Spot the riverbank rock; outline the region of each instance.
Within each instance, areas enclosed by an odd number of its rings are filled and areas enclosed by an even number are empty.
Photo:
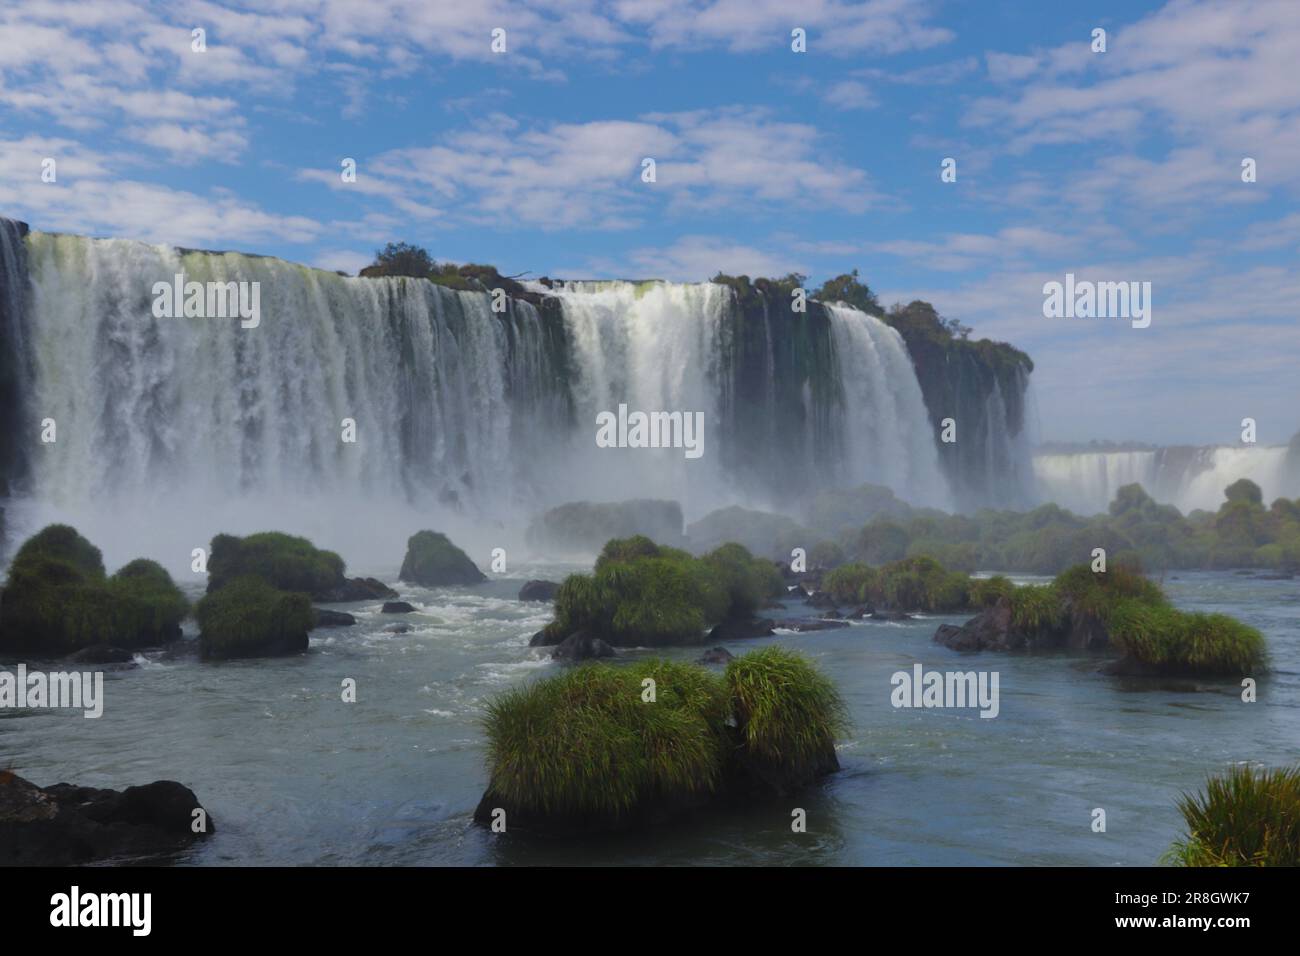
[[[615,656],[614,648],[604,641],[585,632],[580,631],[570,635],[557,645],[551,659],[570,662]]]
[[[697,659],[696,663],[704,665],[724,665],[734,659],[735,655],[731,654],[725,647],[715,647],[706,651]]]
[[[1023,646],[1023,641],[1014,637],[1011,632],[1011,607],[1009,601],[1003,598],[962,625],[943,624],[939,626],[934,637],[935,641],[952,650],[967,652],[986,650],[996,650],[1003,651],[1017,649]]]
[[[132,663],[135,654],[128,649],[102,646],[91,646],[71,655],[68,659],[71,663],[99,665]]]
[[[530,580],[524,584],[519,593],[518,600],[523,601],[553,601],[559,587],[559,583],[543,580]]]
[[[401,580],[428,587],[476,584],[485,581],[486,577],[466,554],[449,540],[445,534],[423,529],[410,537],[399,575]]]
[[[707,637],[708,641],[727,642],[774,635],[775,621],[764,617],[752,619],[728,619],[714,626],[709,632]]]
[[[846,628],[851,626],[847,621],[838,619],[825,619],[818,618],[812,619],[789,620],[780,622],[780,627],[800,633]]]
[[[115,859],[154,859],[173,853],[215,832],[215,825],[190,789],[175,781],[160,781],[119,791],[74,786],[63,782],[43,789],[10,772],[0,770],[0,860],[9,865],[69,866]],[[203,821],[204,832],[194,833],[195,819]]]
[[[381,609],[381,613],[388,614],[395,614],[412,613],[416,611],[415,607],[406,601],[385,602]]]
[[[356,618],[349,613],[319,608],[313,608],[314,624],[315,628],[345,626],[351,626],[356,624]]]

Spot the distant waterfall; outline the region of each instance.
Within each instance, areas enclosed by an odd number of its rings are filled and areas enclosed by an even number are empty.
[[[1128,451],[1086,452],[1036,455],[1032,462],[1041,497],[1081,514],[1105,512],[1119,487],[1138,482],[1156,501],[1176,505],[1184,514],[1196,509],[1216,511],[1224,500],[1224,488],[1244,477],[1260,485],[1266,505],[1280,496],[1300,497],[1300,471],[1289,457],[1287,446],[1200,447],[1177,447]]]
[[[878,482],[919,505],[951,505],[920,387],[899,334],[854,308],[815,305],[804,315],[746,311],[728,285],[608,282],[539,288],[494,313],[490,294],[452,290],[425,280],[349,278],[267,257],[187,251],[129,241],[19,232],[0,219],[0,361],[7,362],[4,385],[16,398],[9,422],[13,508],[24,534],[50,519],[71,521],[104,548],[109,564],[143,553],[177,566],[218,531],[244,532],[271,527],[303,532],[361,562],[396,561],[406,536],[421,525],[448,528],[488,547],[518,539],[529,516],[562,500],[658,497],[680,500],[690,518],[727,503],[784,508],[823,488]],[[704,455],[690,460],[680,448],[597,448],[596,417],[623,404],[632,411],[703,413]],[[190,282],[259,282],[261,325],[245,330],[237,318],[154,317],[154,286],[181,274]],[[58,432],[55,442],[41,443],[35,424],[49,418]]]

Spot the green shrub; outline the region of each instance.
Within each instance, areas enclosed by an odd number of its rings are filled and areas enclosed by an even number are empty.
[[[764,776],[776,772],[791,782],[812,779],[829,763],[834,763],[834,740],[847,726],[847,714],[835,686],[801,656],[774,645],[729,661],[724,675],[737,728],[743,740],[742,758]]]
[[[666,661],[645,661],[626,666],[590,664],[506,693],[488,704],[486,722],[488,760],[490,771],[489,791],[517,812],[563,817],[595,817],[618,820],[643,808],[647,803],[713,794],[721,785],[726,753],[726,691],[720,679],[704,669]],[[650,704],[642,700],[643,678],[656,681],[656,701]]]
[[[703,562],[711,568],[717,582],[726,592],[728,600],[727,617],[746,618],[753,616],[759,608],[785,591],[784,580],[772,562],[754,558],[747,549],[738,544],[727,543],[704,556]]]
[[[1257,673],[1268,667],[1265,641],[1259,631],[1222,614],[1186,613],[1165,605],[1148,604],[1131,598],[1118,601],[1109,614],[1108,625],[1112,644],[1133,660],[1163,671],[1207,676],[1226,675],[1236,676]]]
[[[879,575],[877,571],[865,564],[857,562],[838,566],[822,579],[822,587],[838,604],[847,604],[864,603],[871,600],[870,595],[877,591]]]
[[[0,609],[0,649],[56,656],[95,646],[135,649],[163,644],[180,636],[180,623],[188,612],[188,603],[165,570],[154,562],[140,559],[125,566],[111,578],[105,578],[99,550],[68,526],[57,525],[48,527],[23,544],[11,565]]]
[[[1226,774],[1209,778],[1204,794],[1184,795],[1178,805],[1187,826],[1186,838],[1175,843],[1166,857],[1167,862],[1185,866],[1300,866],[1300,767],[1266,770],[1234,765]]]
[[[1115,562],[1107,572],[1093,572],[1088,564],[1075,565],[1055,577],[1054,586],[1059,595],[1070,602],[1073,613],[1090,616],[1104,622],[1119,601],[1131,600],[1143,605],[1164,606],[1168,602],[1159,586],[1131,567]]]
[[[272,587],[260,578],[248,576],[229,581],[220,589],[204,596],[195,607],[195,615],[200,627],[200,651],[203,658],[214,659],[266,656],[299,652],[306,649],[308,642],[307,633],[314,625],[314,615],[308,595],[300,592],[285,592]]]
[[[1011,611],[1011,629],[1026,634],[1036,634],[1053,631],[1063,626],[1065,617],[1059,592],[1053,585],[1026,585],[1013,589],[1009,596]]]
[[[212,539],[208,567],[208,593],[215,592],[234,579],[247,576],[257,577],[273,588],[319,595],[344,583],[344,562],[336,553],[316,548],[308,539],[277,532],[263,532],[241,537],[221,533]]]
[[[734,791],[752,793],[756,781],[775,793],[806,783],[835,767],[834,738],[844,728],[843,706],[833,686],[801,658],[774,647],[733,660],[722,677],[698,666],[651,659],[624,665],[589,664],[505,693],[489,703],[485,720],[489,782],[477,819],[483,820],[482,807],[501,806],[533,823],[607,825],[650,819],[657,813],[698,806]],[[654,679],[654,701],[644,699],[646,678]]]
[[[875,601],[899,610],[916,610],[939,613],[962,610],[969,607],[969,578],[964,574],[948,572],[931,557],[917,556],[890,563],[880,569],[876,590],[868,595]]]
[[[1009,597],[1016,588],[1014,584],[1007,578],[1001,575],[995,575],[985,579],[972,579],[970,583],[969,594],[971,606],[982,609],[994,606],[1002,598]]]

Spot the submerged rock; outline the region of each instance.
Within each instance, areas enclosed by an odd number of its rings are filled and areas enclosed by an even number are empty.
[[[524,584],[519,593],[518,600],[523,601],[553,601],[559,587],[559,583],[543,580],[530,580]]]
[[[910,620],[914,617],[907,612],[895,610],[872,610],[868,616],[872,620],[889,622]]]
[[[74,786],[63,782],[43,789],[10,772],[0,770],[0,860],[9,865],[68,866],[122,858],[156,858],[176,851],[215,832],[215,825],[190,789],[175,781],[160,781],[119,791]],[[196,819],[203,821],[204,831],[194,833]]]
[[[114,664],[129,663],[133,661],[134,655],[132,651],[124,648],[101,646],[93,646],[84,649],[72,655],[69,659],[71,663],[86,664]]]
[[[315,600],[327,603],[341,603],[378,600],[399,597],[398,592],[374,578],[358,578],[345,579],[341,585],[313,596]]]
[[[389,614],[412,613],[416,611],[415,607],[409,603],[404,601],[397,601],[393,602],[387,602],[382,605],[381,613]]]
[[[728,619],[715,626],[709,631],[707,639],[711,641],[726,642],[773,635],[775,623],[772,619],[764,618],[754,618],[752,619]]]
[[[397,634],[411,633],[414,629],[411,624],[401,623],[396,623],[387,626],[382,630],[386,633]]]
[[[611,657],[615,656],[614,648],[604,641],[585,632],[579,631],[570,635],[560,643],[552,654],[552,659],[572,662],[597,658]]]
[[[401,580],[429,587],[475,584],[485,581],[486,577],[466,554],[449,540],[445,534],[423,529],[410,537],[399,575]]]
[[[710,665],[724,665],[735,658],[725,647],[714,647],[704,652],[697,660],[697,664]]]
[[[847,621],[836,619],[819,619],[807,619],[784,621],[780,623],[781,627],[800,633],[846,628],[851,626]]]

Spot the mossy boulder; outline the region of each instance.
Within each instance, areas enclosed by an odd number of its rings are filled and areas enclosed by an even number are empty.
[[[730,661],[723,676],[698,666],[656,659],[623,665],[590,664],[506,693],[489,704],[486,721],[489,783],[475,814],[476,822],[491,824],[498,810],[506,812],[506,826],[556,835],[620,829],[662,822],[705,807],[733,801],[788,795],[838,768],[833,741],[845,728],[844,708],[832,684],[799,656],[774,646]],[[647,679],[653,680],[654,700],[646,700]]]
[[[428,587],[476,584],[487,578],[468,556],[442,533],[423,529],[410,537],[399,575],[401,580]]]
[[[206,660],[290,655],[305,651],[308,646],[308,633],[316,622],[308,594],[278,590],[258,577],[246,576],[225,583],[220,589],[204,596],[195,607],[195,615],[200,627],[200,654]]]
[[[190,605],[162,566],[143,558],[130,562],[111,577],[106,578],[100,550],[67,525],[52,525],[28,540],[14,557],[0,600],[0,650],[59,657],[92,648],[136,649],[164,644],[181,637],[181,625]]]

